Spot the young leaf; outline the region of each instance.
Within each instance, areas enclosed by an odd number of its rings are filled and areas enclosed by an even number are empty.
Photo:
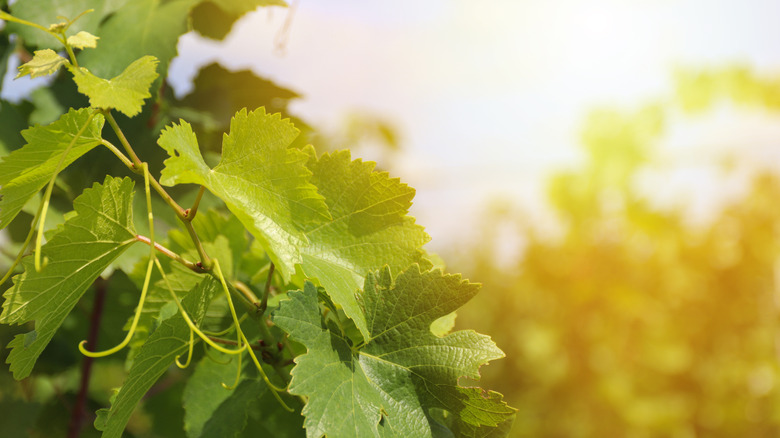
[[[0,229],[5,228],[18,213],[27,201],[43,188],[53,175],[65,151],[71,143],[80,129],[88,122],[90,115],[89,108],[79,110],[71,110],[57,121],[47,126],[36,126],[22,131],[22,135],[27,142],[24,147],[11,153],[0,162],[0,196]],[[64,168],[99,144],[104,120],[99,114],[92,117],[88,127],[75,142],[62,163],[62,168]]]
[[[129,117],[133,117],[141,111],[145,99],[151,97],[149,90],[152,83],[157,77],[156,67],[158,62],[154,56],[144,56],[131,64],[119,75],[109,80],[97,77],[84,67],[74,70],[74,80],[78,87],[79,92],[89,97],[91,107],[99,108],[113,108],[123,113]]]
[[[98,411],[98,420],[94,426],[103,431],[102,438],[121,437],[125,427],[135,407],[146,393],[174,362],[176,357],[187,352],[190,330],[182,315],[178,313],[165,320],[151,335],[138,352],[124,384],[112,402],[111,409]],[[218,290],[219,282],[210,277],[206,277],[182,299],[182,305],[196,325],[202,320],[211,297]]]
[[[67,59],[61,56],[51,49],[37,50],[35,52],[32,60],[18,67],[19,72],[15,78],[19,78],[29,74],[33,78],[50,75],[54,73],[63,65],[68,63]]]
[[[16,379],[21,379],[29,375],[36,360],[66,317],[85,291],[110,263],[134,242],[135,232],[132,225],[132,207],[133,182],[129,179],[106,177],[103,186],[96,183],[74,200],[74,208],[77,214],[66,221],[62,228],[42,249],[42,254],[50,260],[39,273],[34,268],[30,256],[23,261],[25,272],[15,277],[13,286],[6,291],[0,322],[7,324],[20,324],[35,320],[35,332],[19,335],[9,344],[12,350],[7,360]]]
[[[69,37],[67,39],[68,44],[75,48],[81,49],[88,48],[93,48],[97,47],[97,40],[100,38],[85,31],[81,31],[76,34]]]
[[[354,347],[338,328],[325,322],[318,303],[316,287],[307,282],[304,290],[289,293],[290,301],[284,301],[273,315],[273,321],[293,339],[307,347],[307,353],[297,358],[289,391],[309,398],[303,411],[308,436],[368,436],[433,437],[432,408],[444,409],[457,417],[456,424],[467,424],[483,430],[494,428],[510,418],[515,411],[502,402],[499,395],[491,392],[485,397],[479,388],[465,388],[458,385],[459,377],[479,378],[479,366],[504,355],[488,337],[469,331],[461,331],[439,338],[430,333],[430,325],[434,320],[455,310],[476,294],[478,286],[461,280],[459,276],[443,275],[439,270],[422,273],[416,265],[397,276],[394,285],[388,269],[377,275],[369,274],[366,279],[363,300],[370,336],[362,346]]]
[[[430,239],[422,227],[416,224],[414,218],[406,215],[415,193],[414,189],[400,182],[399,178],[390,178],[387,172],[373,172],[375,163],[351,160],[349,151],[339,151],[316,158],[313,148],[309,147],[307,151],[310,155],[308,166],[313,174],[311,181],[324,197],[333,219],[325,223],[309,226],[305,234],[311,245],[301,248],[302,256],[301,267],[307,276],[318,279],[336,304],[340,305],[360,330],[364,337],[368,336],[365,318],[355,299],[355,294],[360,288],[366,275],[387,264],[394,273],[422,260],[421,246]]]
[[[231,122],[230,133],[224,136],[221,162],[212,169],[207,166],[200,153],[196,137],[188,123],[184,122],[165,129],[158,142],[170,155],[161,174],[161,183],[165,185],[192,183],[203,185],[224,201],[231,211],[261,243],[282,273],[288,278],[299,260],[296,248],[307,243],[302,231],[307,221],[321,221],[329,218],[325,203],[309,180],[311,173],[306,167],[307,156],[303,152],[286,147],[299,135],[297,129],[278,115],[269,115],[261,108],[248,114],[246,110],[239,111]]]

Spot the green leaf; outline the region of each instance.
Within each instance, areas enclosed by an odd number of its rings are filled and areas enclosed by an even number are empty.
[[[231,13],[240,15],[253,10],[259,7],[278,6],[286,7],[287,3],[283,0],[209,0],[217,5],[221,8]]]
[[[460,307],[477,293],[478,286],[461,280],[460,276],[444,275],[439,270],[422,273],[416,265],[393,280],[388,269],[367,276],[362,297],[370,335],[365,344],[355,347],[335,326],[324,319],[318,303],[316,287],[307,282],[304,291],[289,292],[290,301],[284,301],[273,315],[273,321],[307,349],[307,353],[297,358],[289,389],[291,393],[308,397],[308,402],[303,411],[308,436],[366,437],[370,436],[433,437],[432,429],[439,427],[431,415],[432,409],[443,409],[456,416],[456,424],[470,425],[483,430],[497,427],[513,415],[514,410],[503,403],[497,393],[484,393],[480,388],[467,388],[457,385],[460,377],[479,378],[479,366],[504,355],[488,337],[469,331],[458,331],[440,339],[429,332],[432,322]]]
[[[47,126],[38,126],[22,131],[22,135],[27,142],[24,147],[11,153],[0,162],[0,196],[0,229],[6,227],[22,208],[26,202],[45,186],[55,172],[63,154],[78,132],[88,122],[90,115],[90,109],[82,109],[69,111],[57,121]],[[102,115],[94,115],[87,128],[75,142],[62,163],[62,168],[64,168],[99,144],[101,140],[101,132],[104,120]]]
[[[209,354],[215,357],[216,361],[206,357],[201,360],[187,383],[182,399],[185,410],[184,426],[188,437],[236,437],[242,431],[246,429],[248,417],[254,413],[258,413],[259,421],[252,425],[251,436],[294,436],[301,433],[302,419],[298,413],[291,413],[282,409],[263,381],[259,377],[251,360],[245,360],[240,380],[236,388],[232,390],[225,389],[221,383],[232,384],[236,375],[236,357],[213,351]],[[273,368],[267,365],[266,373],[273,374]],[[225,364],[231,358],[230,362]]]
[[[230,133],[224,136],[221,162],[215,167],[210,169],[201,156],[196,138],[190,125],[185,122],[165,129],[158,142],[170,155],[161,174],[161,183],[170,186],[183,183],[201,184],[224,201],[230,210],[261,243],[284,275],[289,278],[300,258],[295,249],[307,243],[302,231],[307,222],[325,221],[329,217],[325,203],[309,180],[311,173],[306,167],[307,154],[287,147],[299,133],[288,121],[277,115],[269,115],[261,108],[248,114],[245,110],[238,112],[231,122]]]
[[[232,120],[230,134],[224,137],[222,161],[211,170],[201,156],[197,140],[190,125],[185,122],[166,129],[158,141],[171,157],[165,161],[161,182],[166,185],[185,183],[202,184],[218,196],[258,240],[287,280],[298,264],[307,276],[318,279],[335,301],[355,323],[364,336],[368,335],[365,320],[355,298],[366,274],[388,263],[393,270],[400,270],[416,262],[422,262],[422,246],[430,238],[407,212],[415,191],[384,172],[374,172],[374,162],[352,161],[348,150],[315,158],[313,149],[309,149],[307,167],[302,164],[308,154],[287,147],[297,134],[297,130],[277,115],[269,116],[261,109],[250,113],[241,110]]]
[[[193,29],[202,35],[212,39],[221,40],[230,32],[234,23],[246,13],[251,11],[260,6],[286,6],[285,2],[281,0],[210,0],[201,2],[194,8],[191,13]]]
[[[54,73],[63,65],[68,64],[68,60],[61,56],[51,49],[45,49],[36,51],[32,60],[18,67],[19,72],[15,78],[19,78],[29,74],[33,78],[50,75]]]
[[[333,219],[327,222],[309,226],[305,234],[311,244],[301,249],[302,255],[301,267],[308,277],[317,278],[331,297],[357,325],[364,337],[368,335],[365,318],[356,301],[355,294],[360,288],[366,275],[387,264],[394,273],[422,260],[422,245],[428,241],[429,237],[421,226],[415,224],[415,219],[406,215],[415,193],[414,189],[400,182],[399,178],[390,178],[388,172],[374,172],[375,163],[351,160],[349,151],[339,151],[316,158],[313,149],[309,147],[310,160],[308,165],[313,174],[311,181],[324,197]]]
[[[228,129],[231,118],[242,108],[257,108],[263,106],[267,112],[273,113],[280,112],[285,113],[289,101],[300,96],[291,90],[281,87],[270,81],[257,76],[250,70],[230,71],[215,62],[202,68],[193,82],[193,91],[175,105],[190,108],[209,115],[213,125],[207,128],[220,130],[219,141],[222,137],[222,132]],[[203,138],[199,135],[199,139],[203,142]]]
[[[120,437],[135,407],[146,393],[174,362],[175,358],[187,352],[189,337],[189,328],[181,314],[177,313],[163,322],[149,337],[136,356],[125,383],[117,394],[109,411],[98,414],[100,422],[95,425],[103,431],[102,438]],[[211,277],[206,277],[182,299],[182,304],[195,324],[199,324],[202,319],[212,295],[218,290],[219,283]]]
[[[0,124],[0,156],[4,156],[12,151],[21,147],[24,143],[24,139],[22,135],[23,130],[28,127],[28,118],[31,108],[25,104],[19,105],[0,99],[0,120],[3,120]],[[0,199],[0,228],[5,228],[5,223],[2,219],[2,202]],[[0,159],[0,169],[3,166],[1,157]],[[3,179],[3,173],[0,171],[0,179]]]
[[[48,87],[41,87],[32,91],[29,97],[32,103],[34,108],[30,114],[29,121],[30,125],[38,124],[43,125],[47,125],[55,121],[63,115],[69,109],[59,102],[56,95],[52,89]]]
[[[73,201],[77,215],[66,221],[60,232],[42,247],[42,255],[48,259],[48,263],[40,272],[36,272],[30,256],[23,260],[24,273],[13,278],[14,285],[6,291],[0,322],[7,324],[20,324],[35,320],[35,334],[18,335],[9,345],[12,349],[8,362],[16,380],[29,375],[36,360],[84,292],[112,261],[134,242],[135,233],[132,224],[132,203],[133,180],[107,177],[103,185],[96,183]]]
[[[88,48],[97,48],[97,40],[100,38],[85,31],[81,31],[67,38],[67,41],[69,45],[75,48],[81,49]]]
[[[5,76],[8,66],[8,60],[13,52],[15,47],[12,47],[9,37],[6,33],[0,33],[0,88],[1,90],[4,82]]]
[[[94,11],[86,14],[77,20],[68,30],[73,32],[86,31],[92,33],[97,33],[98,26],[103,19],[129,0],[71,0],[67,1],[55,0],[17,0],[11,7],[11,11],[14,16],[47,27],[51,24],[62,22],[61,16],[72,20],[87,9],[94,9]],[[24,40],[25,44],[40,48],[48,48],[57,49],[62,48],[62,44],[52,36],[38,29],[16,23],[8,23],[8,31],[18,33]]]
[[[147,55],[155,56],[160,62],[159,70],[162,77],[167,76],[169,62],[177,53],[177,42],[180,35],[188,31],[187,25],[190,8],[200,0],[172,0],[168,1],[152,0],[134,0],[127,2],[104,22],[96,32],[91,32],[102,37],[100,43],[94,50],[81,52],[78,58],[80,64],[88,68],[98,77],[112,77],[117,75],[129,64],[135,60]]]
[[[144,56],[131,64],[119,75],[110,80],[97,77],[84,67],[80,67],[78,71],[74,71],[74,80],[78,86],[78,91],[89,97],[91,106],[97,108],[114,108],[131,118],[142,111],[143,101],[151,96],[149,89],[152,83],[157,77],[156,67],[158,62],[154,56]]]

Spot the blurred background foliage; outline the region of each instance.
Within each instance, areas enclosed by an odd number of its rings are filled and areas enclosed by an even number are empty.
[[[636,185],[638,173],[650,166],[671,112],[702,113],[719,104],[748,105],[776,112],[780,107],[780,81],[757,79],[747,67],[678,71],[676,99],[631,110],[596,109],[585,118],[580,142],[588,158],[580,168],[556,173],[549,180],[547,196],[556,213],[561,232],[555,238],[538,232],[511,202],[497,203],[484,213],[478,244],[448,266],[484,283],[481,297],[459,312],[457,326],[491,334],[508,357],[483,369],[483,384],[502,391],[510,404],[520,409],[513,433],[517,437],[780,437],[780,396],[778,358],[780,339],[777,308],[780,303],[780,177],[768,171],[754,174],[749,191],[703,224],[690,224],[680,208],[658,209]],[[519,261],[508,264],[500,259],[508,242],[520,242]]]

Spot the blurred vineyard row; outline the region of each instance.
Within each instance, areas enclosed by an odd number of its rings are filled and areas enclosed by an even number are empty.
[[[562,229],[559,238],[544,237],[506,205],[486,213],[480,243],[452,268],[484,283],[479,301],[459,312],[458,325],[490,334],[508,357],[483,369],[483,385],[503,392],[508,402],[520,411],[512,434],[519,437],[780,437],[780,389],[778,305],[780,301],[780,176],[767,172],[755,173],[748,193],[703,224],[691,225],[682,209],[660,209],[635,187],[638,173],[650,165],[672,114],[698,114],[723,104],[763,111],[780,111],[780,80],[764,80],[743,67],[720,70],[678,73],[676,98],[631,111],[597,110],[586,119],[580,140],[588,158],[579,169],[558,173],[550,179],[548,195]],[[506,238],[507,222],[525,244],[522,256],[516,264],[497,263],[495,257]]]

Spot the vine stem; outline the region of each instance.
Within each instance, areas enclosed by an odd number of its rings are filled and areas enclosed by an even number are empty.
[[[132,323],[124,340],[116,346],[107,350],[96,352],[89,352],[84,346],[88,341],[82,341],[78,346],[79,350],[86,356],[97,357],[104,357],[113,354],[128,345],[134,334],[141,315],[147,294],[154,262],[159,263],[155,255],[154,234],[154,224],[151,200],[151,195],[149,187],[149,178],[148,165],[144,162],[142,166],[144,174],[145,188],[148,216],[150,236],[150,251],[149,260],[141,294]]]
[[[237,341],[219,338],[214,336],[208,336],[210,340],[214,341],[214,342],[222,344],[235,346],[238,345]],[[262,350],[263,347],[259,345],[251,345],[248,347],[254,350]]]
[[[240,292],[245,303],[250,303],[252,306],[247,306],[247,310],[255,313],[256,314],[261,314],[259,311],[259,301],[257,297],[247,284],[237,280],[231,284],[236,290]]]
[[[152,242],[148,237],[141,235],[136,235],[135,238],[136,241],[144,243],[148,245],[154,245],[155,249],[162,254],[181,264],[191,270],[197,273],[203,273],[204,271],[195,263],[185,259],[177,253],[165,247],[157,242]]]
[[[203,271],[210,271],[212,267],[212,261],[205,251],[195,230],[191,223],[193,215],[189,215],[187,211],[178,204],[154,177],[150,175],[150,185],[174,211],[177,216],[183,223],[200,257],[200,263]],[[140,173],[142,167],[142,163],[132,147],[110,111],[109,109],[104,111],[105,116],[130,158],[130,160],[121,160],[135,173]],[[103,143],[116,154],[120,151],[115,147],[109,147],[109,142]],[[197,200],[199,204],[199,201],[203,193],[199,193]],[[194,208],[197,210],[197,203]]]
[[[263,297],[258,309],[261,314],[264,314],[267,307],[268,296],[269,296],[272,279],[274,273],[275,267],[274,262],[270,262],[269,270],[266,283],[264,288]]]
[[[110,110],[105,110],[103,112],[107,120],[123,146],[130,157],[136,169],[136,173],[141,167],[141,162],[123,132],[118,125]]]
[[[186,220],[191,221],[195,218],[200,202],[205,191],[205,187],[201,185],[197,195],[192,207],[186,211],[185,209],[185,214]]]

